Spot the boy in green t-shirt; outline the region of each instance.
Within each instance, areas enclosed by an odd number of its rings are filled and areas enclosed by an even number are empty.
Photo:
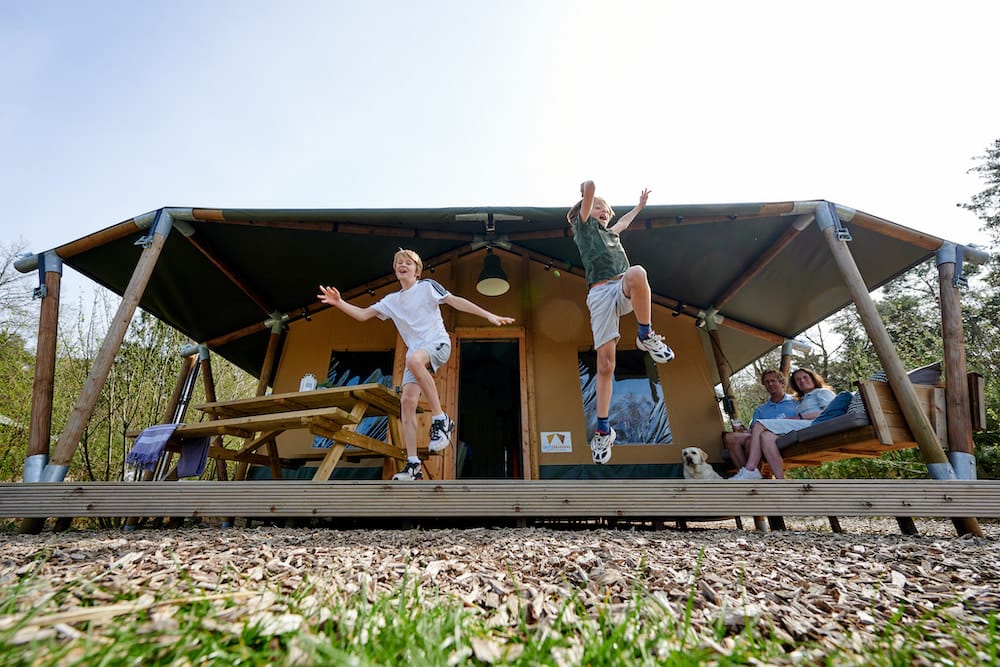
[[[637,348],[647,352],[656,363],[667,363],[675,357],[674,352],[651,327],[651,291],[645,269],[640,265],[630,265],[619,236],[645,207],[650,190],[643,189],[639,204],[609,228],[614,212],[603,198],[595,196],[596,188],[594,182],[588,180],[581,184],[581,200],[572,207],[567,215],[585,269],[588,288],[587,304],[589,309],[597,359],[596,397],[597,407],[597,428],[591,444],[594,463],[603,464],[609,461],[616,434],[609,421],[617,342],[620,337],[619,318],[630,312],[635,312],[638,325]]]

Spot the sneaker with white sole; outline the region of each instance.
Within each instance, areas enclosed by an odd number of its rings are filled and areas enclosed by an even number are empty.
[[[737,473],[729,478],[729,480],[745,481],[762,480],[762,475],[758,469],[749,470],[745,468],[741,468]]]
[[[608,433],[602,433],[597,431],[591,441],[592,456],[595,464],[606,464],[611,458],[611,449],[616,438],[616,431],[611,427]]]
[[[665,343],[662,336],[651,331],[649,335],[645,338],[636,337],[636,345],[639,350],[643,350],[649,353],[650,357],[657,363],[664,364],[670,362],[675,358],[675,354],[671,348]]]
[[[430,431],[430,440],[428,446],[429,452],[439,452],[448,447],[451,443],[451,435],[455,429],[455,424],[446,414],[443,419],[433,419]]]
[[[420,462],[410,462],[408,461],[403,470],[395,474],[392,478],[393,480],[402,481],[412,481],[423,480],[422,467]]]

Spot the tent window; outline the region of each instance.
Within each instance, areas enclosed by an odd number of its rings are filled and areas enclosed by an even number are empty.
[[[647,353],[635,350],[618,350],[609,418],[617,434],[616,444],[672,444],[672,434],[663,396],[663,392],[657,367]],[[579,353],[579,375],[587,432],[592,433],[596,427],[596,352],[589,351]]]

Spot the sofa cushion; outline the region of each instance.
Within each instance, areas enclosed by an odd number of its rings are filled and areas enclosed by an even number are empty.
[[[813,420],[812,424],[822,423],[843,415],[847,413],[848,407],[854,395],[851,391],[845,391],[839,393],[827,406],[820,415]]]
[[[781,449],[798,442],[806,442],[814,439],[868,425],[870,423],[866,414],[855,413],[842,415],[821,423],[812,425],[807,428],[785,434],[777,438],[777,446]]]

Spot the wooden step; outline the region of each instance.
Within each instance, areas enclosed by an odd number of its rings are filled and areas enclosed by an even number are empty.
[[[372,481],[241,481],[0,483],[0,518],[150,516],[326,517],[337,518],[398,517],[518,517],[528,519],[547,519],[616,517],[626,519],[747,516],[876,516],[1000,518],[1000,481],[866,480],[771,480],[756,482],[734,482],[715,480],[638,479],[630,480],[465,480],[410,482]]]

